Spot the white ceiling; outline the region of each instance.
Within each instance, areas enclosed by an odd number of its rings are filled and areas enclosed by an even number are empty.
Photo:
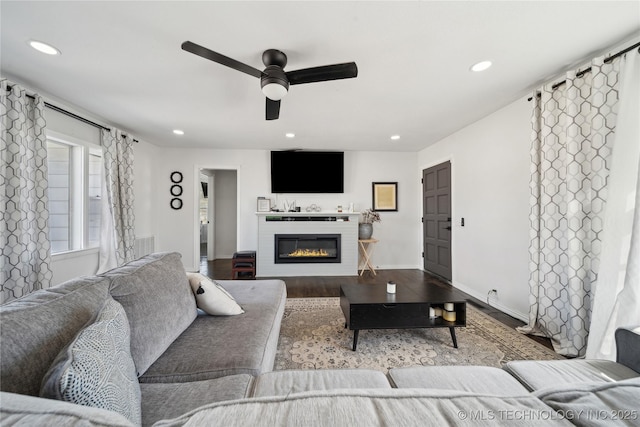
[[[177,1],[99,1],[42,2],[1,0],[1,76],[21,83],[78,112],[91,113],[93,117],[132,133],[139,139],[161,146],[264,149],[314,148],[319,149],[417,151],[521,97],[540,84],[620,43],[640,37],[640,1],[406,1],[280,1]],[[287,70],[355,61],[360,73],[355,79],[292,86],[282,102],[279,121],[265,121],[265,102],[258,79],[182,51],[179,45],[186,40],[202,45],[262,70],[261,53],[274,47],[288,54]],[[42,40],[61,49],[61,56],[45,56],[28,47],[29,39]],[[485,58],[494,62],[493,67],[482,73],[471,73],[468,67]],[[181,138],[171,133],[176,127],[186,132]],[[288,131],[297,134],[293,140],[284,137]],[[394,133],[402,136],[397,142],[389,139]]]

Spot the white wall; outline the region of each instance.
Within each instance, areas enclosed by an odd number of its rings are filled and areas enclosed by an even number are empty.
[[[420,177],[415,153],[363,152],[345,152],[345,194],[295,195],[276,195],[270,193],[270,153],[266,150],[222,150],[161,148],[157,154],[157,204],[154,212],[157,222],[157,250],[180,251],[186,269],[196,271],[199,267],[199,232],[197,212],[197,189],[200,169],[228,169],[237,170],[238,204],[237,250],[255,250],[257,246],[257,231],[256,200],[258,196],[271,198],[278,207],[282,208],[285,201],[295,201],[303,209],[313,203],[321,206],[323,210],[335,210],[338,204],[347,207],[352,201],[358,211],[371,206],[371,183],[375,181],[389,181],[398,182],[399,212],[382,213],[382,222],[375,225],[374,236],[380,240],[372,261],[381,268],[419,268],[421,264],[421,194]],[[169,178],[171,171],[180,171],[184,177],[183,209],[175,210],[170,209]]]
[[[529,193],[530,103],[525,99],[521,99],[421,151],[418,157],[421,170],[447,160],[452,161],[452,186],[453,232],[452,237],[453,285],[485,302],[490,289],[498,290],[498,299],[491,299],[491,304],[515,317],[525,320],[528,316],[528,295]],[[465,218],[465,227],[460,226],[461,218]]]
[[[285,202],[295,201],[303,209],[314,202],[325,210],[335,210],[338,204],[346,208],[352,201],[358,211],[371,207],[371,182],[398,182],[399,212],[382,212],[382,222],[375,224],[374,237],[381,239],[373,255],[373,263],[381,269],[422,268],[421,173],[423,169],[448,160],[452,161],[453,211],[453,285],[484,301],[490,289],[498,289],[498,299],[491,304],[512,315],[524,319],[528,310],[528,281],[529,105],[523,98],[418,153],[345,151],[345,194],[277,195],[269,193],[269,150],[221,150],[162,148],[142,141],[134,146],[136,237],[155,236],[157,251],[177,251],[183,254],[183,263],[188,270],[196,271],[199,267],[199,225],[197,196],[200,169],[236,170],[238,194],[237,250],[256,249],[257,243],[256,197],[269,197],[281,209]],[[55,256],[53,260],[54,284],[82,275],[94,274],[98,265],[97,250],[70,255]],[[96,129],[56,113],[47,117],[50,129],[84,139],[94,139]],[[184,174],[183,210],[175,211],[169,207],[170,172],[178,170]],[[459,226],[462,216],[466,227]]]
[[[134,193],[135,201],[134,205],[135,225],[135,230],[136,238],[141,238],[155,236],[157,232],[158,224],[157,218],[155,212],[157,205],[158,194],[162,188],[157,181],[156,172],[156,164],[160,149],[152,144],[141,141],[134,144]]]

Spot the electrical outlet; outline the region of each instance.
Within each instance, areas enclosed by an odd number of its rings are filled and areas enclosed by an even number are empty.
[[[487,303],[488,305],[491,298],[498,299],[498,293],[497,289],[492,289],[488,291],[487,296]]]

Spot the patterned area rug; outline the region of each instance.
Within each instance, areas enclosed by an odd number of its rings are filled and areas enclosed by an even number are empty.
[[[295,298],[287,300],[282,324],[275,365],[275,370],[295,369],[324,369],[363,368],[379,370],[385,373],[392,367],[423,365],[479,365],[499,367],[510,360],[550,360],[564,358],[551,350],[495,320],[467,304],[467,326],[455,329],[459,348],[454,349],[449,328],[360,330],[356,353],[352,351],[353,331],[344,328],[345,319],[339,305],[339,298]]]

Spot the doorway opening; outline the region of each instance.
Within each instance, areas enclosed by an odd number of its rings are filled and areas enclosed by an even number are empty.
[[[230,259],[237,250],[237,214],[237,170],[202,168],[200,172],[200,177],[197,190],[200,196],[198,206],[200,259],[208,261],[219,259]]]

